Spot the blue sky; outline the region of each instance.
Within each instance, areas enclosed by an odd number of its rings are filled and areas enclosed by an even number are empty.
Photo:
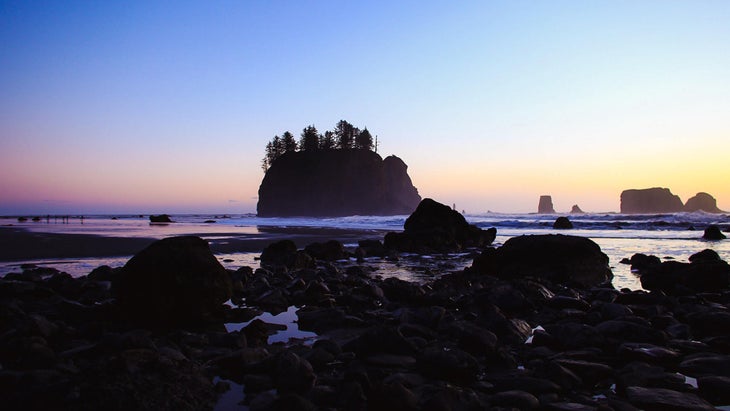
[[[310,123],[325,131],[343,118],[378,135],[381,155],[398,154],[409,166],[409,173],[421,194],[472,211],[535,211],[540,194],[552,194],[557,209],[569,210],[572,203],[593,211],[617,210],[621,189],[666,186],[685,199],[701,190],[715,195],[721,208],[730,209],[726,155],[730,150],[730,3],[723,1],[605,1],[373,2],[296,1],[236,2],[1,2],[0,10],[0,214],[31,212],[254,212],[257,189],[263,175],[259,166],[266,141],[288,129],[297,135]]]

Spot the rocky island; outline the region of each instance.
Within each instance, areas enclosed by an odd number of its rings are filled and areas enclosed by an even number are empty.
[[[361,131],[341,120],[334,131],[319,135],[313,125],[305,128],[298,144],[290,133],[285,133],[283,138],[276,137],[267,147],[267,155],[264,161],[265,175],[259,189],[257,212],[260,217],[283,217],[298,216],[331,217],[355,215],[394,215],[411,214],[421,199],[407,172],[407,165],[397,156],[389,156],[384,159],[374,151],[372,138],[366,128]]]
[[[621,194],[621,213],[630,214],[653,213],[660,213],[691,212],[702,211],[712,213],[721,213],[722,211],[717,206],[716,199],[709,194],[701,192],[688,200],[686,204],[683,203],[679,196],[673,194],[669,188],[663,188],[656,187],[645,189],[634,189],[624,190]]]

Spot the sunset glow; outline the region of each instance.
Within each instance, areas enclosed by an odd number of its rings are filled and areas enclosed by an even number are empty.
[[[540,194],[551,194],[557,211],[568,211],[574,203],[587,211],[618,211],[620,191],[631,188],[668,187],[684,201],[698,192],[712,193],[722,210],[730,210],[730,175],[727,158],[730,148],[730,3],[723,1],[470,2],[454,4],[430,2],[371,2],[355,4],[336,2],[274,2],[188,3],[168,7],[146,3],[39,2],[2,2],[0,15],[0,215],[31,213],[255,213],[257,190],[263,176],[260,164],[266,142],[289,129],[298,138],[303,126],[313,124],[324,131],[343,118],[378,135],[380,156],[395,154],[408,163],[411,178],[421,194],[470,212],[535,212]]]

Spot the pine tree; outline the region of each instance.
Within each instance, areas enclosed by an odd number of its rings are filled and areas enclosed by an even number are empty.
[[[320,136],[315,126],[311,125],[304,128],[302,132],[300,141],[299,146],[302,151],[312,151],[320,149]]]
[[[366,127],[358,134],[355,140],[355,147],[359,149],[373,150],[373,140],[372,136]]]
[[[287,131],[285,132],[284,132],[281,139],[283,148],[283,152],[292,152],[297,151],[298,146],[296,140],[292,134],[288,131]]]
[[[344,120],[340,120],[335,127],[334,133],[336,140],[337,144],[337,148],[342,149],[348,149],[353,148],[355,131],[356,130],[354,126],[348,122]]]
[[[320,148],[324,150],[333,149],[334,149],[336,145],[335,136],[334,138],[334,133],[335,132],[327,130],[324,134],[321,141]]]

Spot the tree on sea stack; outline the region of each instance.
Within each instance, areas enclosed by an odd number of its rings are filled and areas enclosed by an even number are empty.
[[[313,125],[309,125],[302,130],[299,146],[302,151],[309,151],[318,150],[320,147],[320,136],[315,126]]]
[[[366,127],[359,133],[355,139],[355,147],[359,149],[372,150],[373,146],[373,140],[372,136]]]

